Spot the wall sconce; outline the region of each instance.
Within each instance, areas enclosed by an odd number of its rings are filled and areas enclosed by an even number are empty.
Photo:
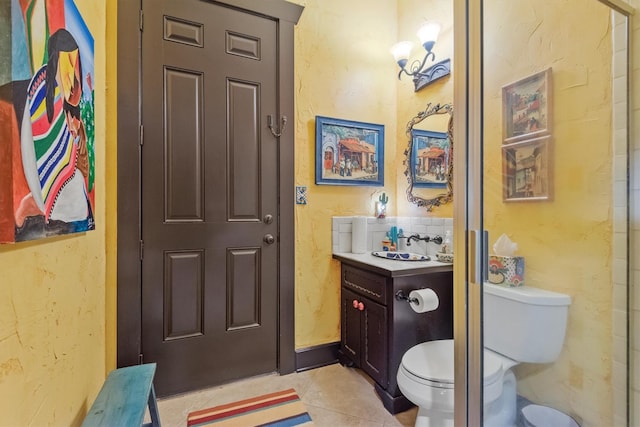
[[[431,22],[427,22],[420,27],[417,33],[420,42],[426,51],[426,53],[422,61],[416,60],[411,63],[410,72],[406,68],[412,47],[412,43],[408,41],[402,41],[396,44],[392,48],[392,53],[396,61],[401,68],[397,78],[400,79],[403,72],[409,76],[413,77],[414,84],[416,92],[438,79],[450,74],[450,59],[446,59],[424,69],[429,57],[433,63],[435,60],[435,55],[432,51],[437,39],[440,29],[439,23]]]

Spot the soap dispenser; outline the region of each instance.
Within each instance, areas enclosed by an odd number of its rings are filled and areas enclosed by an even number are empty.
[[[452,243],[451,232],[452,231],[448,230],[445,232],[445,236],[441,245],[441,253],[445,254],[449,254],[453,253],[453,248]]]

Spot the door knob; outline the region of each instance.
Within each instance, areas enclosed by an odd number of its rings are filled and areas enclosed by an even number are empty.
[[[274,235],[268,234],[264,236],[263,241],[268,244],[273,244],[275,241]]]
[[[273,221],[273,215],[269,214],[268,214],[264,216],[263,221],[266,224],[271,224]]]

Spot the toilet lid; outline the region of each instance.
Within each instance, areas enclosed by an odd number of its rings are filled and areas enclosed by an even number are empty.
[[[454,385],[454,346],[453,340],[439,340],[419,344],[409,349],[404,355],[402,359],[402,364],[409,373],[424,380]],[[496,381],[502,374],[502,361],[494,354],[485,350],[484,355],[484,384],[487,385]]]

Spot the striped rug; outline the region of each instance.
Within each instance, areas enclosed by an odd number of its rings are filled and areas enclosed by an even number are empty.
[[[227,426],[244,427],[267,426],[277,427],[300,426],[312,426],[313,423],[304,405],[294,389],[289,389],[206,409],[193,412],[188,415],[187,422],[188,427],[212,426],[219,427]]]

